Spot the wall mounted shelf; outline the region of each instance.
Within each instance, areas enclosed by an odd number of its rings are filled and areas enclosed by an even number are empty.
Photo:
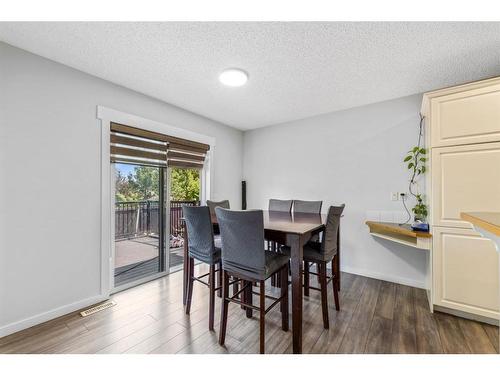
[[[430,250],[431,246],[431,239],[432,235],[430,233],[417,231],[412,230],[410,225],[405,224],[401,225],[396,223],[381,222],[371,221],[367,221],[366,224],[369,228],[371,236],[380,238],[408,246],[424,250]]]

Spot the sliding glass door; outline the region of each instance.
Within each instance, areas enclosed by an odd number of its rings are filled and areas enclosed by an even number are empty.
[[[200,197],[206,198],[208,192],[201,189],[201,184],[208,186],[206,168],[210,155],[210,145],[110,121],[110,159],[112,166],[112,177],[113,197],[111,226],[113,231],[112,260],[115,292],[164,275],[182,268],[183,260],[184,229],[182,223],[182,205],[200,205]]]
[[[165,197],[167,174],[165,168],[161,167],[140,165],[136,164],[112,163],[114,167],[115,204],[114,211],[114,287],[121,289],[152,279],[166,272],[168,261],[168,243],[165,239],[170,236],[166,232],[166,201]]]
[[[170,175],[169,179],[170,187],[170,213],[169,217],[170,225],[169,262],[168,262],[170,272],[174,272],[182,269],[183,263],[183,247],[185,235],[182,220],[182,205],[196,206],[200,205],[201,189],[201,169],[184,168],[176,167],[169,168]]]

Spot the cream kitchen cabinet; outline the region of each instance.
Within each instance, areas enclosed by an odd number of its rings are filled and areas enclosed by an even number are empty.
[[[472,229],[433,227],[433,247],[432,251],[433,271],[433,298],[435,306],[440,306],[450,309],[493,319],[499,319],[499,285],[498,254],[493,243]]]
[[[462,212],[500,211],[500,142],[492,143],[435,148],[431,149],[431,166],[430,170],[431,178],[432,197],[430,206],[431,216],[431,225],[462,228],[473,228],[470,223],[459,218]]]
[[[425,94],[422,108],[422,112],[432,125],[430,129],[430,147],[439,147],[500,141],[500,78],[495,78],[436,91]]]
[[[429,221],[433,235],[429,269],[431,306],[459,315],[490,321],[499,319],[499,281],[498,255],[492,242],[482,237],[475,231],[470,223],[461,219],[461,212],[485,212],[500,211],[500,77],[435,91],[424,94],[421,113],[425,116],[425,146],[429,150],[426,177],[426,199],[429,206]]]

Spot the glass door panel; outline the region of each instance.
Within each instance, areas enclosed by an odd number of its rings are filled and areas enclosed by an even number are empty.
[[[164,172],[162,168],[158,167],[119,163],[113,163],[115,172],[115,208],[114,219],[115,223],[114,264],[114,288],[133,283],[137,284],[142,280],[150,279],[156,275],[165,271],[164,234],[164,197]]]
[[[201,170],[197,169],[192,169],[171,167],[169,176],[170,188],[170,227],[169,260],[169,268],[170,272],[181,270],[183,265],[183,255],[184,233],[182,222],[182,205],[187,205],[196,206],[200,204],[201,182],[200,176]]]

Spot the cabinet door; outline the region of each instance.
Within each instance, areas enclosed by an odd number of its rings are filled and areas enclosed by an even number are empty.
[[[500,211],[500,142],[493,143],[439,148],[432,149],[431,158],[431,178],[432,182],[431,201],[431,224],[437,226],[464,228],[472,228],[471,224],[460,219],[460,212]]]
[[[437,147],[500,141],[500,85],[499,83],[473,89],[468,89],[464,91],[436,97],[430,99],[430,117],[431,147]]]
[[[499,285],[498,254],[491,240],[482,238],[475,230],[434,227],[433,232],[433,268],[434,304],[445,307],[494,319],[499,319]]]

